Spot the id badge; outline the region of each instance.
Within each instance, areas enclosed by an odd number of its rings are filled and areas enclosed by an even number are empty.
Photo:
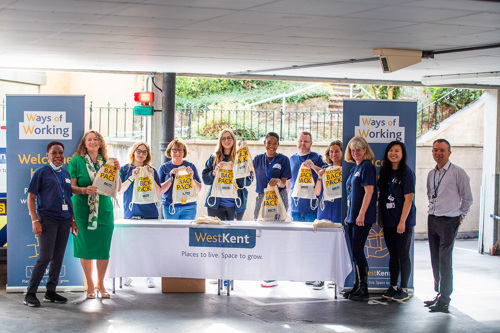
[[[389,203],[386,203],[386,207],[387,209],[391,209],[395,208],[395,203],[393,202]]]
[[[435,207],[435,200],[434,198],[430,200],[429,203],[429,209],[430,211],[434,211]]]
[[[68,211],[68,204],[62,204],[62,211]]]
[[[388,198],[388,200],[392,202],[393,200],[394,202],[394,197],[391,195],[389,195]]]

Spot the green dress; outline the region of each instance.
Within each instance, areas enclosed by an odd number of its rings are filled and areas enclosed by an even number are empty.
[[[85,259],[109,259],[111,240],[114,227],[113,206],[110,196],[99,195],[98,222],[96,230],[87,230],[89,212],[88,195],[74,194],[72,198],[74,216],[78,227],[78,236],[74,238],[74,253],[75,257]],[[68,171],[72,179],[77,179],[77,186],[82,187],[86,187],[93,184],[92,183],[87,171],[85,159],[80,156],[75,156],[69,163]]]

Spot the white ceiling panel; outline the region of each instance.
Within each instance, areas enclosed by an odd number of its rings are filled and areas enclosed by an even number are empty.
[[[500,47],[436,55],[434,59],[425,59],[420,63],[389,74],[383,74],[378,61],[301,69],[260,71],[299,65],[311,65],[353,59],[372,58],[372,48],[394,48],[436,51],[494,44],[500,46],[500,2],[461,0],[176,0],[0,0],[0,67],[65,70],[83,70],[149,72],[169,72],[223,75],[228,72],[249,72],[256,75],[333,79],[399,81],[418,82],[423,75],[454,74],[465,72],[500,71]]]

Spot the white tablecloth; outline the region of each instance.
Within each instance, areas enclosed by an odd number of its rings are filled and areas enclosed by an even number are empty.
[[[267,223],[263,224],[252,221],[243,221],[233,222],[229,225],[202,225],[192,226],[188,221],[170,220],[116,220],[111,249],[108,277],[138,276],[153,276],[239,280],[281,280],[304,281],[336,281],[339,291],[343,289],[345,279],[352,269],[343,231],[339,228],[323,228],[316,232],[312,232],[312,223]]]

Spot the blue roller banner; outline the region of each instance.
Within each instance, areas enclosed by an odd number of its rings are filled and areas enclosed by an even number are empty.
[[[344,152],[350,139],[356,136],[361,136],[366,139],[375,155],[374,163],[376,167],[378,176],[386,147],[389,142],[396,140],[404,143],[408,152],[407,164],[415,172],[416,152],[416,128],[417,102],[411,101],[367,100],[344,100],[343,129],[343,136]],[[388,288],[390,284],[389,263],[389,254],[383,236],[383,231],[378,225],[374,225],[369,234],[365,247],[365,252],[369,267],[369,288]],[[343,218],[346,218],[347,208],[345,182],[353,164],[344,161],[343,166],[344,183],[343,190]],[[412,272],[408,286],[413,289],[413,238],[410,253],[412,264]],[[353,285],[353,274],[346,280],[346,285]]]
[[[39,245],[38,238],[32,231],[32,226],[27,204],[27,192],[31,177],[35,170],[47,163],[46,152],[46,145],[52,141],[61,141],[65,146],[65,162],[63,168],[66,168],[84,132],[84,96],[46,95],[8,95],[6,99],[7,141],[7,187],[8,191],[7,212],[8,227],[7,232],[8,245],[7,258],[7,291],[25,291],[31,277],[31,272],[39,254]],[[59,280],[59,289],[77,289],[83,287],[83,272],[79,260],[73,256],[73,236],[70,236]],[[48,270],[40,285],[40,289],[44,290],[48,275]]]

